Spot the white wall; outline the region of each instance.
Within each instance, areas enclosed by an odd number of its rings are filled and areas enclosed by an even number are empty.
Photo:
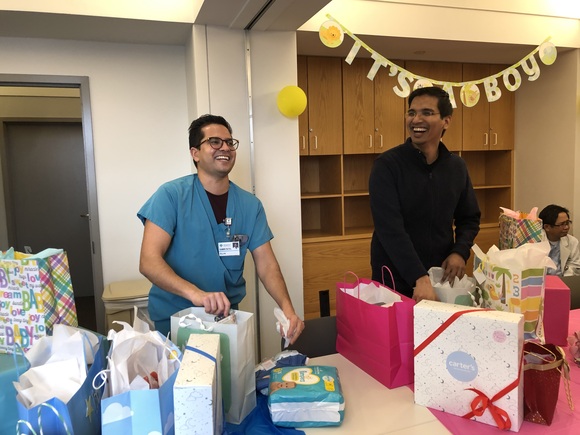
[[[88,76],[90,85],[96,176],[98,196],[104,284],[119,280],[139,278],[138,257],[143,227],[136,217],[137,210],[162,182],[190,172],[187,132],[188,121],[186,97],[184,47],[131,45],[51,40],[0,38],[0,73],[24,74]]]
[[[289,119],[282,115],[277,108],[276,99],[278,93],[284,86],[297,84],[295,32],[254,32],[250,35],[251,49],[253,105],[254,114],[256,194],[263,202],[268,214],[269,223],[275,236],[272,242],[275,252],[281,266],[295,310],[299,315],[303,317],[303,280],[302,269],[300,179],[298,133],[298,118]],[[262,356],[271,356],[280,351],[280,338],[275,331],[274,304],[261,286],[260,295],[260,307],[262,327]]]
[[[578,49],[559,54],[555,63],[551,66],[541,65],[541,75],[535,82],[523,81],[521,88],[516,92],[515,147],[515,208],[525,212],[534,207],[541,209],[549,204],[555,203],[570,209],[572,216],[580,216],[580,202],[576,200],[579,192],[575,169],[578,165],[580,157],[580,138],[578,134],[580,115],[577,92],[580,73],[578,66],[580,54]]]
[[[298,131],[297,119],[287,119],[277,110],[276,99],[278,91],[288,84],[296,84],[296,45],[294,32],[277,33],[249,32],[214,27],[194,26],[188,49],[188,90],[191,118],[207,112],[223,115],[232,125],[235,137],[241,141],[234,170],[230,177],[233,182],[254,193],[263,202],[274,237],[272,244],[282,269],[296,310],[302,316],[303,311],[299,160],[297,141]],[[262,356],[270,356],[280,351],[280,338],[275,331],[274,302],[260,284],[259,305],[254,305],[255,278],[253,264],[248,256],[245,273],[248,295],[241,308],[258,313],[260,320],[261,352]],[[249,71],[252,83],[247,83]]]

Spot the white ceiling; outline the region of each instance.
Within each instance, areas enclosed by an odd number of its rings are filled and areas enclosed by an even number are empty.
[[[45,38],[134,43],[183,45],[191,34],[192,23],[153,21],[134,19],[16,11],[0,11],[0,36]],[[248,29],[264,31],[295,31],[331,1],[329,0],[204,0],[194,23],[238,29]],[[498,44],[426,39],[400,38],[357,34],[368,46],[388,59],[428,60],[497,63],[515,63],[533,50],[535,46],[505,44]],[[335,49],[328,48],[320,42],[317,31],[297,31],[297,50],[299,54],[345,57],[352,46],[346,43]]]

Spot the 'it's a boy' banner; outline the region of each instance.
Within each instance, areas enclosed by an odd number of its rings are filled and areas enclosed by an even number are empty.
[[[536,52],[544,65],[551,65],[556,61],[557,51],[555,45],[549,41],[550,36],[539,46],[518,62],[491,76],[475,80],[463,82],[450,82],[440,81],[418,75],[399,66],[376,52],[348,30],[331,16],[327,15],[328,20],[321,25],[319,32],[320,39],[323,44],[331,48],[335,48],[341,45],[344,39],[344,34],[347,34],[355,41],[345,61],[350,65],[358,53],[361,47],[369,52],[374,62],[366,77],[373,81],[380,67],[386,67],[390,76],[397,76],[398,86],[393,87],[394,93],[403,98],[407,97],[411,91],[411,83],[413,89],[430,86],[439,85],[449,93],[453,108],[457,107],[453,90],[454,86],[460,88],[460,100],[467,107],[474,107],[480,99],[480,85],[482,85],[488,101],[492,102],[498,100],[502,93],[497,81],[502,77],[505,88],[509,91],[514,92],[519,88],[522,82],[522,77],[518,67],[528,76],[528,80],[534,81],[540,77],[540,68],[535,57]]]

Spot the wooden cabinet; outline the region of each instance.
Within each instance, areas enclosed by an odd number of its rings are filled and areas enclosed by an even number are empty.
[[[463,111],[463,150],[512,150],[514,145],[514,128],[515,94],[504,87],[501,77],[498,81],[498,87],[501,91],[501,98],[493,102],[488,102],[483,84],[479,84],[480,97],[478,103],[472,107],[465,107]],[[463,64],[463,81],[477,80],[487,77],[504,69],[504,65]]]
[[[335,292],[337,283],[345,280],[354,281],[354,276],[346,273],[351,271],[360,277],[371,277],[370,259],[370,238],[362,239],[340,240],[325,242],[303,243],[304,306],[305,319],[320,317],[320,298],[326,296],[319,293],[328,291],[330,302],[330,314],[335,314],[336,305]]]
[[[462,63],[442,62],[412,61],[405,61],[405,69],[421,76],[435,80],[450,82],[462,82]],[[454,89],[454,97],[457,107],[454,108],[451,123],[442,140],[450,151],[460,151],[462,148],[463,136],[463,106],[460,100],[458,91]]]
[[[342,189],[342,156],[338,155],[330,156],[300,156],[302,227],[302,239],[312,239],[343,236]]]
[[[509,150],[501,151],[464,151],[460,154],[467,164],[472,182],[478,199],[478,203],[481,210],[481,223],[482,227],[489,226],[496,226],[498,222],[501,207],[513,208],[513,184],[514,180],[513,171],[513,151]]]
[[[299,117],[300,155],[337,155],[342,154],[342,140],[343,136],[342,125],[342,82],[341,59],[328,57],[312,57],[298,56],[298,85],[306,92],[308,104],[304,113]]]
[[[404,112],[404,100],[393,93],[392,88],[397,85],[396,78],[389,76],[387,69],[383,67],[379,68],[374,80],[370,80],[367,76],[373,65],[374,61],[370,59],[355,58],[350,66],[346,61],[342,63],[344,154],[369,154],[380,153],[403,142],[405,137]]]

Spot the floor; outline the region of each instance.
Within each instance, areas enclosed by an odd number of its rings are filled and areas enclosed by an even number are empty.
[[[97,327],[96,323],[96,319],[95,304],[94,297],[91,296],[87,297],[79,297],[75,298],[75,302],[76,306],[79,325],[83,327],[92,331],[96,331]]]

